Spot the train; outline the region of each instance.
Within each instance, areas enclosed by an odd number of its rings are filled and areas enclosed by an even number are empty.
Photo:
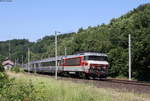
[[[35,61],[32,61],[26,64],[24,64],[23,69],[26,71],[31,72],[42,73],[46,73],[55,74],[56,70],[56,63],[57,63],[57,73],[59,75],[73,75],[82,78],[91,78],[89,77],[96,78],[106,78],[108,74],[108,70],[109,66],[108,57],[107,55],[103,53],[89,52],[81,52],[83,53],[78,53],[73,55],[59,56],[57,58],[57,62],[56,61],[56,58],[54,57],[49,58]]]

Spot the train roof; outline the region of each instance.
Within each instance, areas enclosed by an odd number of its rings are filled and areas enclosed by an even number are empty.
[[[61,60],[63,58],[69,58],[81,56],[94,56],[92,55],[97,56],[106,56],[106,57],[108,56],[104,53],[88,52],[82,52],[84,53],[79,53],[72,55],[63,56],[59,56],[58,55],[57,60]],[[53,61],[55,61],[56,58],[54,57],[49,58],[40,60],[32,61],[31,60],[30,64],[39,63]]]
[[[55,61],[57,59],[55,57],[51,57],[51,58],[44,59],[35,61],[30,62],[30,64],[39,63],[44,62]],[[57,60],[61,60],[63,56],[59,56],[58,55]]]
[[[92,52],[86,52],[82,53],[78,53],[81,55],[87,56],[91,55],[102,56],[108,56],[104,53],[100,53]]]
[[[84,53],[79,53],[72,55],[65,56],[64,58],[68,58],[81,56],[106,56],[107,58],[107,54],[103,53],[90,52],[82,52]]]

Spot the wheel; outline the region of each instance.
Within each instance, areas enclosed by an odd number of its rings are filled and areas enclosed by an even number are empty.
[[[90,75],[85,74],[87,73],[79,72],[78,74],[79,78],[84,79],[90,79],[89,76]]]

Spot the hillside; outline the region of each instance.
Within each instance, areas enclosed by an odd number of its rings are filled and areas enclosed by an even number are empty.
[[[67,54],[71,54],[82,51],[91,51],[107,53],[109,57],[110,67],[110,76],[128,76],[128,34],[131,34],[132,38],[132,73],[134,78],[141,80],[150,80],[150,53],[150,41],[149,43],[150,37],[150,4],[144,4],[146,5],[142,5],[126,14],[121,16],[122,17],[112,19],[109,24],[105,24],[99,25],[95,27],[89,27],[85,29],[80,28],[78,32],[76,33],[69,33],[63,34],[58,36],[58,54],[60,55],[64,55],[65,46],[67,49]],[[30,47],[32,52],[31,60],[35,60],[49,57],[54,56],[54,36],[47,36],[42,39],[38,40],[36,43],[32,43],[26,40],[11,40],[11,49],[12,58],[13,60],[17,58],[18,58],[18,62],[21,62],[21,57],[23,55],[25,59],[26,57],[27,48]],[[2,58],[8,56],[8,41],[4,42],[0,42],[0,57]],[[25,61],[27,60],[26,58]]]

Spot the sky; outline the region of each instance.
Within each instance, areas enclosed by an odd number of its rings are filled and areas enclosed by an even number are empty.
[[[43,37],[49,35],[54,35],[54,31],[58,31],[62,33],[76,32],[81,27],[85,29],[89,26],[95,26],[100,25],[103,23],[108,24],[111,19],[113,18],[117,18],[142,4],[149,3],[149,0],[8,0],[13,2],[2,2],[7,0],[0,0],[0,41],[3,41],[13,39],[28,39],[31,41],[35,41],[42,38]]]

